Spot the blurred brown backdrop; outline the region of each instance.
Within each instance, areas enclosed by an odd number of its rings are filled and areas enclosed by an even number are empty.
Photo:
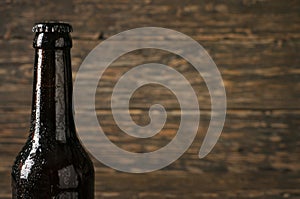
[[[154,26],[174,29],[188,35],[203,45],[217,65],[223,77],[227,93],[228,107],[226,122],[223,132],[217,144],[211,153],[203,159],[199,160],[197,154],[209,123],[210,111],[209,95],[203,81],[186,61],[174,54],[154,49],[140,50],[124,55],[113,63],[114,67],[109,68],[99,84],[96,105],[99,119],[110,139],[119,146],[132,152],[147,152],[155,150],[163,146],[173,138],[180,122],[179,107],[174,95],[163,87],[148,86],[135,93],[131,100],[132,115],[137,124],[148,124],[148,108],[153,102],[162,104],[168,109],[168,121],[162,132],[150,139],[134,139],[121,132],[114,122],[109,108],[110,96],[113,86],[121,75],[129,69],[143,63],[156,62],[172,66],[188,78],[197,93],[201,110],[201,120],[198,134],[193,144],[181,158],[162,170],[145,174],[131,174],[115,171],[95,161],[96,171],[96,198],[271,198],[300,198],[300,107],[299,103],[300,89],[300,2],[296,0],[189,0],[185,1],[173,0],[101,0],[77,0],[53,1],[39,0],[35,1],[23,0],[0,0],[0,7],[0,136],[0,198],[10,198],[10,168],[17,153],[25,141],[29,127],[31,100],[33,55],[31,26],[36,22],[47,20],[61,20],[72,23],[74,30],[72,34],[74,44],[72,51],[72,57],[74,76],[85,56],[98,44],[106,38],[125,30],[139,27]]]

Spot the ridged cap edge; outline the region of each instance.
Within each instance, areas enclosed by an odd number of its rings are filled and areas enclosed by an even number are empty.
[[[32,29],[32,31],[37,33],[48,32],[68,33],[73,31],[72,26],[70,24],[62,22],[43,22],[41,23],[36,23]]]

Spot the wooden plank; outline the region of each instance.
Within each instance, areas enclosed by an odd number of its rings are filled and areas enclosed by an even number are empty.
[[[211,41],[206,36],[198,35],[199,39],[195,38],[208,52],[217,64],[222,66],[241,67],[248,66],[257,67],[275,65],[296,65],[299,61],[299,57],[297,56],[300,46],[300,37],[298,38],[280,39],[256,38],[249,40],[233,40]],[[34,52],[31,41],[21,40],[0,40],[0,44],[5,51],[1,51],[0,64],[14,63],[33,63]],[[74,40],[74,45],[71,50],[73,59],[75,59],[74,67],[77,68],[86,55],[101,42],[99,41]],[[169,53],[157,50],[140,50],[128,56],[135,62],[142,62],[138,58],[159,60],[164,61],[163,56],[168,56]],[[122,41],[122,45],[129,45],[132,41]],[[185,41],[178,41],[176,45],[180,46]],[[218,36],[214,37],[210,36],[213,40],[218,38]],[[156,38],[160,41],[165,38]],[[177,58],[173,56],[169,58]],[[207,39],[209,41],[203,41]],[[185,47],[183,44],[181,47]]]
[[[283,110],[273,111],[251,111],[232,110],[228,112],[224,128],[220,138],[214,149],[208,156],[201,160],[198,159],[198,154],[203,138],[206,133],[209,122],[210,112],[206,111],[201,112],[201,118],[198,133],[193,143],[183,156],[177,161],[168,166],[167,170],[186,171],[200,173],[208,171],[215,171],[241,173],[253,171],[280,171],[299,172],[300,167],[299,162],[300,145],[299,138],[300,123],[299,125],[300,111],[294,111]],[[180,112],[176,111],[169,111],[166,125],[160,133],[148,139],[140,139],[132,137],[121,131],[114,121],[110,111],[98,111],[98,116],[102,127],[109,139],[119,147],[134,152],[150,152],[158,149],[169,143],[175,137],[180,121]],[[26,139],[29,126],[29,111],[18,112],[13,110],[9,111],[1,110],[0,118],[2,129],[0,135],[0,143],[3,165],[10,165],[18,151],[23,145]],[[131,115],[136,123],[142,125],[149,122],[148,111],[142,111],[134,110]],[[85,129],[93,129],[98,128],[89,125],[88,120]],[[103,168],[103,166],[95,161],[96,167]]]
[[[174,3],[169,0],[160,2],[144,0],[135,2],[134,5],[121,1],[108,2],[88,1],[69,0],[59,3],[63,6],[57,7],[56,1],[44,2],[38,1],[34,3],[29,3],[25,1],[9,1],[6,6],[1,6],[1,10],[2,26],[0,26],[0,34],[2,38],[23,38],[32,39],[31,28],[36,21],[54,19],[59,19],[71,22],[78,33],[75,37],[81,37],[80,34],[99,34],[104,33],[104,36],[109,36],[118,32],[132,28],[144,26],[158,26],[175,29],[191,36],[199,35],[198,30],[207,30],[209,35],[213,31],[218,32],[225,29],[228,32],[244,30],[244,34],[266,34],[270,37],[274,37],[274,33],[289,34],[294,34],[299,35],[299,19],[298,15],[300,7],[298,2],[294,0],[284,1],[255,1],[251,0],[243,1],[231,1],[226,3],[220,2],[203,2],[199,1],[179,2]],[[94,39],[98,37],[91,36]],[[57,15],[58,12],[63,14]]]
[[[299,105],[297,102],[300,87],[298,82],[299,76],[299,70],[291,68],[287,70],[288,72],[284,74],[278,74],[275,72],[272,76],[272,71],[279,71],[282,69],[275,67],[273,69],[269,69],[270,73],[261,75],[261,70],[253,70],[251,75],[245,75],[242,77],[238,74],[223,76],[226,90],[227,92],[227,99],[228,109],[264,109],[268,110],[279,109],[299,109]],[[169,109],[179,109],[179,105],[175,96],[168,90],[163,87],[155,86],[146,86],[139,89],[132,97],[130,105],[133,108],[139,108],[144,109],[157,102],[162,104]],[[17,80],[11,79],[7,81],[18,81],[18,84],[10,83],[11,84],[5,83],[0,86],[1,102],[0,106],[7,107],[7,106],[16,108],[21,107],[31,107],[32,84],[20,84],[19,82],[25,82],[30,81],[29,78],[26,80]],[[106,109],[110,108],[111,94],[114,84],[116,80],[112,82],[108,77],[98,88],[96,95],[96,100],[95,104],[97,109]],[[198,97],[198,102],[200,106],[200,109],[210,109],[210,98],[205,83],[200,78],[200,82],[195,82],[194,89]],[[117,72],[110,70],[111,74],[119,73],[120,70],[116,70]],[[111,76],[114,80],[117,76]],[[190,77],[196,75],[191,73]],[[197,78],[193,80],[199,81]],[[146,90],[150,92],[142,92]],[[256,74],[252,74],[256,71]]]
[[[206,172],[201,174],[187,174],[179,172],[156,172],[145,174],[111,173],[108,174],[96,172],[96,176],[95,193],[97,198],[120,198],[121,195],[124,199],[136,198],[140,198],[144,199],[149,198],[163,198],[167,197],[172,198],[223,198],[227,199],[232,198],[252,198],[257,199],[261,198],[274,199],[286,197],[296,198],[300,193],[296,185],[299,178],[290,176],[287,180],[280,181],[287,174],[283,173],[267,172],[263,174],[252,172],[247,175],[243,174],[220,173],[216,174]],[[0,174],[4,180],[0,185],[6,189],[1,189],[0,196],[2,199],[10,198],[10,191],[9,174],[0,171]],[[253,179],[264,184],[264,188],[257,183],[253,183]],[[129,178],[132,183],[127,183]],[[215,186],[210,186],[211,183]],[[287,186],[287,184],[291,185],[293,186]]]

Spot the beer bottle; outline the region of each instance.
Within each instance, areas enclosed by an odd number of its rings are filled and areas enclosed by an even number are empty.
[[[26,143],[18,155],[12,168],[12,195],[14,199],[90,199],[94,198],[94,170],[92,162],[76,135],[72,106],[72,75],[70,53],[72,42],[70,35],[72,28],[69,24],[57,22],[47,22],[34,24],[33,31],[35,35],[33,46],[35,49],[34,74],[33,87],[32,110],[30,132]]]

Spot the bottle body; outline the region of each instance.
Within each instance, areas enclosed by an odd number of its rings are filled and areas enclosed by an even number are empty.
[[[26,159],[32,154],[26,154],[26,151],[32,150],[31,143],[27,143],[16,159],[16,163],[13,167],[12,176],[12,185],[13,199],[85,199],[83,198],[90,199],[94,198],[94,172],[90,160],[78,141],[74,140],[71,140],[64,144],[52,142],[52,146],[38,148],[41,150],[40,154],[36,154],[36,157],[32,158],[30,164],[27,164],[27,168],[22,166],[22,162],[26,162]]]
[[[72,77],[70,55],[70,49],[72,45],[71,39],[69,33],[71,28],[68,24],[54,23],[44,23],[34,26],[36,34],[34,41],[35,52],[32,110],[30,134],[25,145],[18,155],[12,169],[12,186],[13,198],[22,199],[49,199],[58,199],[62,198],[75,199],[90,199],[94,198],[94,171],[92,162],[79,141],[76,135],[76,131],[72,111]]]

